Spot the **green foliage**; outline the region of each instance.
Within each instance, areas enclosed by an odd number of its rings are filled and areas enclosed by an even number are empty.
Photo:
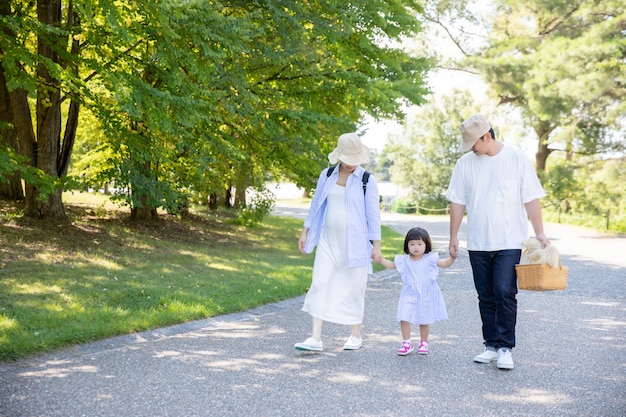
[[[274,206],[275,200],[275,196],[271,191],[260,187],[258,187],[251,191],[252,196],[247,206],[238,211],[235,223],[241,225],[248,227],[254,227],[259,225],[268,214],[270,214]]]
[[[61,2],[62,20],[44,25],[38,18],[38,5],[28,1],[12,0],[2,19],[3,66],[9,89],[23,88],[31,98],[49,84],[55,87],[49,91],[69,98],[81,108],[79,127],[67,124],[64,136],[55,139],[67,147],[64,157],[72,153],[73,135],[77,135],[72,172],[78,175],[84,186],[114,185],[118,200],[131,207],[165,208],[169,211],[189,200],[201,201],[211,194],[258,185],[267,174],[290,179],[310,188],[339,134],[354,129],[364,113],[379,117],[403,118],[402,105],[422,103],[427,90],[423,81],[430,62],[392,46],[421,29],[414,15],[422,9],[418,1],[354,1],[347,5],[333,1],[211,2],[123,2],[109,1]],[[53,57],[40,56],[35,46],[43,38],[53,43]],[[60,155],[41,155],[44,166],[55,166]],[[48,84],[38,82],[37,70],[46,67]]]
[[[618,0],[565,2],[558,0],[498,0],[486,5],[479,2],[460,0],[436,0],[428,4],[425,21],[432,23],[455,42],[463,57],[449,65],[480,74],[489,85],[489,94],[500,104],[512,105],[521,112],[528,127],[533,129],[537,140],[536,167],[538,171],[546,170],[548,158],[562,151],[584,155],[620,153],[624,151],[624,115],[626,111],[625,53],[626,39],[623,34],[626,15],[623,2]]]
[[[414,200],[407,199],[403,198],[396,198],[393,202],[391,209],[394,212],[405,214],[413,214],[417,212],[417,205]]]
[[[430,54],[439,58],[439,66],[473,72],[483,77],[488,85],[488,94],[503,108],[513,107],[523,118],[524,128],[533,132],[537,143],[535,166],[548,194],[544,201],[549,213],[559,220],[581,222],[596,228],[599,222],[587,220],[610,217],[609,224],[619,224],[622,214],[623,184],[607,182],[604,166],[613,165],[606,160],[617,160],[624,155],[626,126],[625,37],[626,12],[622,1],[614,0],[601,1],[583,0],[572,2],[557,0],[499,0],[487,3],[468,0],[434,0],[426,5],[424,20],[430,30],[452,40],[459,54],[452,58],[443,58],[437,49],[440,43],[432,42]]]
[[[622,34],[626,16],[623,3],[615,1],[598,2],[590,0],[573,3],[554,1],[509,1],[497,2],[491,44],[479,55],[470,60],[483,74],[501,102],[509,102],[521,109],[540,140],[537,164],[539,170],[545,169],[545,159],[557,149],[584,154],[596,154],[623,150],[623,143],[614,132],[624,128],[622,117],[626,109],[624,102],[626,96],[624,62],[626,42]]]
[[[37,187],[39,191],[38,199],[43,201],[58,188],[67,189],[75,184],[69,178],[59,179],[50,176],[40,169],[30,166],[27,161],[27,158],[16,153],[14,149],[8,147],[4,150],[0,149],[0,183],[6,181],[6,176],[15,172],[20,173],[22,179]]]
[[[591,227],[595,229],[626,232],[626,191],[623,185],[626,180],[626,166],[623,159],[607,160],[605,161],[579,157],[574,160],[561,160],[543,174],[542,179],[547,195],[545,200],[554,220]]]
[[[578,182],[575,177],[576,167],[571,161],[561,159],[553,162],[552,166],[547,170],[543,172],[540,179],[547,194],[542,204],[554,207],[560,210],[567,204],[571,204],[571,202],[576,200],[583,195],[583,188]]]
[[[405,130],[401,136],[393,139],[386,145],[385,154],[393,163],[390,169],[392,181],[409,191],[405,198],[412,202],[412,206],[418,205],[431,209],[443,209],[447,207],[448,203],[444,195],[455,163],[460,155],[456,152],[459,141],[458,125],[474,110],[471,106],[471,99],[466,93],[458,92],[454,95],[449,97],[441,97],[440,101],[433,101],[421,108],[405,125]]]

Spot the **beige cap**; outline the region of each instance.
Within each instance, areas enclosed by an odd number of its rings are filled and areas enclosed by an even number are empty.
[[[490,123],[482,114],[475,114],[460,124],[460,129],[462,136],[462,141],[458,148],[458,152],[466,152],[471,149],[478,139],[487,133],[492,128]]]

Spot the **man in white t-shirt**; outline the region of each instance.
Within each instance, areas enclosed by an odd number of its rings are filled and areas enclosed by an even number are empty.
[[[527,156],[517,149],[496,141],[495,134],[489,122],[484,116],[477,114],[464,121],[460,127],[463,140],[457,151],[466,153],[457,161],[445,196],[450,202],[450,255],[457,258],[459,249],[458,233],[465,211],[467,211],[467,245],[478,297],[485,351],[473,359],[477,363],[489,363],[496,360],[499,369],[513,369],[512,349],[515,345],[515,330],[517,315],[517,282],[515,268],[521,257],[522,241],[528,238],[528,218],[531,222],[536,237],[544,247],[550,244],[543,230],[540,199],[546,195]]]

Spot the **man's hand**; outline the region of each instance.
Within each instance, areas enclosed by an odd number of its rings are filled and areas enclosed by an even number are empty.
[[[451,238],[449,244],[449,253],[451,257],[456,258],[458,257],[459,245],[459,243],[458,238]]]

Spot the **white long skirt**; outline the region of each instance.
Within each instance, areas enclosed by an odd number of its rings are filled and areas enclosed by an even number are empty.
[[[365,294],[368,275],[368,267],[349,268],[347,252],[347,217],[345,201],[345,187],[335,185],[328,196],[325,222],[316,251],[313,269],[312,283],[306,296],[302,310],[317,318],[333,323],[349,325],[361,324],[363,322]]]

